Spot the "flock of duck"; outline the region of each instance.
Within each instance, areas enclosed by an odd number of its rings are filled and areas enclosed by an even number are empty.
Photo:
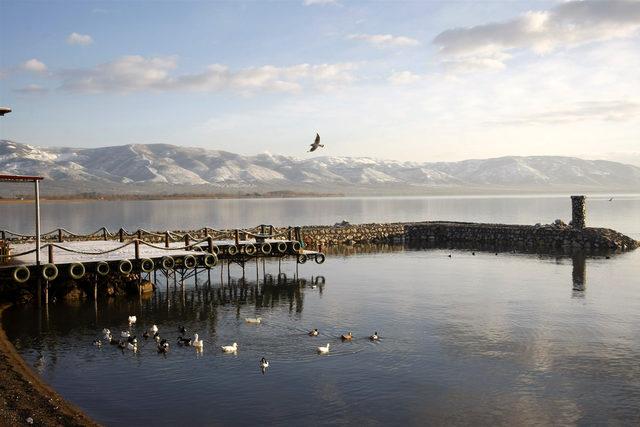
[[[108,328],[103,329],[104,341],[111,345],[116,346],[123,351],[128,350],[138,352],[138,341],[137,336],[132,335],[131,329],[137,323],[137,316],[128,316],[129,329],[120,332],[120,339],[116,338]],[[156,342],[158,353],[165,354],[169,352],[170,345],[167,339],[160,336],[158,326],[154,324],[147,330],[145,330],[142,336],[145,341],[152,339]],[[180,334],[177,339],[177,345],[183,347],[194,347],[198,352],[202,352],[204,348],[204,342],[196,332],[192,338],[186,337],[187,331],[184,326],[179,326],[178,331]],[[238,344],[234,342],[230,345],[226,345],[220,346],[222,352],[237,354],[238,348]],[[324,346],[317,346],[317,353],[322,354],[328,354],[330,350],[330,342]],[[340,336],[341,341],[351,341],[354,339],[352,332],[348,332]],[[245,322],[251,324],[260,324],[263,320],[259,317],[254,318],[245,318]],[[263,372],[269,367],[269,363],[263,356],[260,361],[260,366]],[[316,328],[308,332],[307,336],[316,337],[320,334],[319,330]],[[370,341],[379,341],[379,336],[377,331],[368,337]],[[101,347],[103,343],[102,339],[97,339],[92,343],[97,347]]]

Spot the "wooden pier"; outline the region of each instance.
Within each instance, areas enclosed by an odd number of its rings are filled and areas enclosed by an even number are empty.
[[[247,230],[218,230],[206,227],[198,230],[154,232],[141,229],[131,232],[122,228],[114,233],[103,227],[93,233],[77,234],[64,229],[57,229],[38,236],[20,234],[7,230],[0,230],[0,240],[10,244],[11,252],[0,256],[0,284],[9,279],[17,283],[40,281],[52,282],[59,278],[80,279],[89,274],[104,276],[111,274],[151,274],[160,269],[166,274],[175,270],[188,270],[200,268],[211,269],[221,262],[236,263],[243,267],[248,260],[257,259],[294,257],[297,265],[313,259],[318,264],[324,263],[325,255],[317,251],[305,250],[300,227],[277,228],[267,225],[261,225]],[[37,251],[36,241],[42,242]]]

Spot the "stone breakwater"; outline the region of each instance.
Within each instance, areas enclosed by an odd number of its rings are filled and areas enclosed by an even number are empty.
[[[415,223],[363,224],[354,225],[348,224],[337,224],[333,226],[312,226],[302,227],[303,240],[308,248],[323,247],[342,244],[385,243],[403,242],[414,243],[488,246],[519,248],[525,250],[556,250],[621,251],[632,250],[640,247],[640,242],[613,230],[602,228],[575,228],[560,222],[548,225],[520,225],[450,222],[413,222]]]

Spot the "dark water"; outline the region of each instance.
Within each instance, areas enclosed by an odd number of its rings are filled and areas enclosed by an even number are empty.
[[[209,284],[205,273],[188,280],[183,289],[170,283],[168,294],[163,280],[153,297],[69,304],[58,301],[41,312],[30,306],[7,311],[4,328],[24,358],[64,396],[105,425],[226,425],[269,424],[292,425],[362,423],[368,425],[485,424],[595,424],[638,425],[640,418],[640,251],[605,258],[575,259],[544,256],[407,249],[389,246],[379,251],[346,256],[331,253],[323,266],[307,262],[298,269],[302,283],[292,281],[296,266],[290,262],[281,264],[289,283],[271,284],[250,264],[243,283],[239,266],[232,266],[230,284],[217,267]],[[344,218],[353,222],[431,219],[451,219],[534,223],[569,217],[568,198],[508,199],[357,199],[258,201],[227,201],[247,223],[331,223]],[[56,220],[73,229],[90,230],[105,223],[130,227],[177,228],[177,224],[236,226],[232,214],[212,201],[196,201],[180,218],[168,207],[174,202],[132,202],[47,205],[50,227]],[[130,314],[138,315],[137,335],[155,322],[173,345],[166,358],[157,354],[153,344],[143,344],[136,354],[106,345],[99,349],[91,344],[105,326],[119,334]],[[588,205],[590,220],[640,238],[640,197],[627,197],[611,202],[592,198]],[[204,353],[174,345],[180,324],[204,338]],[[222,354],[218,346],[239,342],[238,355]],[[25,227],[28,219],[3,216],[15,227]],[[257,364],[263,355],[272,364],[263,376]],[[315,348],[330,342],[330,355],[317,356]],[[342,343],[337,337],[353,330],[354,342]],[[246,324],[244,317],[262,316],[261,325]],[[267,263],[265,272],[277,275],[278,263]],[[307,337],[305,331],[318,327],[321,337]],[[382,338],[375,344],[366,337],[377,330]]]
[[[121,201],[45,202],[42,208],[42,227],[45,232],[60,227],[79,232],[91,232],[103,226],[113,229],[123,227],[134,230],[140,228],[157,230],[176,229],[194,229],[206,226],[217,228],[243,228],[265,223],[279,226],[298,225],[324,225],[346,220],[353,223],[438,220],[532,224],[539,223],[550,223],[559,217],[568,223],[571,218],[570,201],[567,196],[506,197],[405,197],[359,198],[281,199]],[[588,225],[611,228],[640,237],[640,195],[617,195],[612,202],[608,201],[611,196],[594,195],[587,198]],[[32,204],[0,205],[0,226],[17,232],[34,233],[34,210]]]

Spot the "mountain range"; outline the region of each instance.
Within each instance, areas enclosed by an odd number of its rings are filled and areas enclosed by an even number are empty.
[[[397,193],[459,192],[464,189],[472,191],[599,191],[631,191],[640,189],[640,167],[604,160],[588,160],[572,157],[550,156],[505,157],[447,162],[407,162],[359,157],[332,157],[328,156],[301,158],[266,153],[247,156],[224,151],[162,144],[139,144],[91,148],[39,147],[7,140],[0,140],[0,174],[40,175],[45,177],[48,187],[59,192],[93,191],[106,193],[123,191],[189,193],[196,191],[271,190],[355,192],[359,191]]]

